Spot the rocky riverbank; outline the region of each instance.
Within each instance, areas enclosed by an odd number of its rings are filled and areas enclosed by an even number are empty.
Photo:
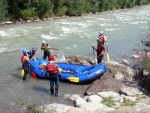
[[[61,113],[77,113],[75,112],[82,113],[111,113],[142,113],[149,113],[150,109],[150,98],[147,93],[143,88],[139,86],[139,82],[136,76],[140,73],[137,71],[129,66],[123,60],[123,63],[119,63],[114,61],[104,61],[103,63],[107,66],[107,70],[101,78],[93,82],[90,87],[86,91],[84,96],[80,96],[83,94],[79,94],[69,95],[70,94],[58,95],[61,97],[67,101],[68,101],[72,102],[73,106],[61,105],[63,104],[55,103],[51,104],[42,106],[39,109],[46,113],[52,112]],[[82,56],[75,56],[73,57],[67,57],[69,63],[76,63],[90,65],[92,64],[94,60],[90,58]]]

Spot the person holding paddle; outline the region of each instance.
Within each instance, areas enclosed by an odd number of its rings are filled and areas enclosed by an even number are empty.
[[[97,44],[98,42],[97,46],[97,50],[94,46],[92,46],[93,48],[97,53],[97,58],[98,64],[101,63],[104,57],[105,48],[104,45],[103,45],[101,40],[99,39],[97,39]]]
[[[107,61],[110,61],[110,57],[108,51],[108,45],[106,44],[105,46],[106,41],[107,43],[107,38],[103,33],[103,31],[101,31],[97,39],[98,40],[99,39],[102,41],[102,45],[103,43],[105,50],[107,47]]]
[[[42,41],[42,45],[40,49],[39,47],[40,52],[42,49],[44,51],[43,58],[45,60],[47,56],[49,59],[50,54],[51,56],[50,49],[56,50],[60,50],[56,48],[51,48],[50,45],[46,44],[46,42],[44,41]]]

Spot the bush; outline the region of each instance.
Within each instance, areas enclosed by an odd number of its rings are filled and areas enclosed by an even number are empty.
[[[38,17],[34,7],[30,7],[32,8],[28,8],[20,11],[20,14],[23,19],[32,19],[30,20],[34,19],[37,19]]]
[[[56,9],[56,14],[57,16],[61,16],[66,15],[67,8],[68,7],[64,6],[63,7]]]
[[[52,0],[36,0],[39,1],[35,3],[34,7],[35,7],[38,14],[38,17],[41,18],[49,17],[53,15],[53,10],[52,12],[53,6],[53,5],[51,1]]]

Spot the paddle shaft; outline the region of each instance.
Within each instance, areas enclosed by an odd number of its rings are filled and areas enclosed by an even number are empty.
[[[108,51],[108,44],[107,46],[107,61],[111,60],[110,59]]]
[[[94,49],[93,47],[93,52],[95,64],[96,64],[95,55]]]

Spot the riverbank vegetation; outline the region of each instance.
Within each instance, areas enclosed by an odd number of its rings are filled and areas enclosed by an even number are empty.
[[[139,72],[139,76],[138,74],[139,78],[138,76],[139,85],[144,88],[149,92],[150,92],[150,84],[149,86],[150,82],[150,21],[148,21],[148,28],[149,29],[145,30],[145,35],[144,33],[145,40],[142,39],[142,41],[144,45],[143,48],[141,45],[140,47],[140,51],[138,51],[140,58],[139,56],[138,62],[138,66],[137,68]]]
[[[31,19],[41,19],[53,17],[58,16],[66,16],[64,15],[71,16],[80,16],[87,13],[93,13],[106,11],[113,10],[129,8],[134,8],[132,7],[138,6],[150,4],[150,0],[0,0],[0,21],[13,20],[18,19],[20,18],[26,20]]]

